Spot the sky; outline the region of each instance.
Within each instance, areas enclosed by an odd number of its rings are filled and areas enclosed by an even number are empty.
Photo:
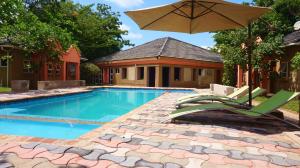
[[[136,23],[131,20],[128,16],[123,13],[129,10],[134,10],[149,7],[163,5],[179,1],[177,0],[74,0],[74,2],[79,3],[85,5],[101,3],[107,4],[111,6],[113,11],[121,13],[120,19],[122,23],[121,28],[128,31],[128,35],[127,35],[122,38],[130,40],[135,46],[154,40],[158,38],[167,37],[172,37],[177,39],[183,41],[206,48],[213,47],[215,43],[213,39],[213,33],[205,33],[193,34],[193,35],[181,33],[164,32],[144,30],[140,30]],[[251,2],[253,0],[228,0],[226,1],[237,3],[247,2]],[[127,49],[128,47],[122,48]]]

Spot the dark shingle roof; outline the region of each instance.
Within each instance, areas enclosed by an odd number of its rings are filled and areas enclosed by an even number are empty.
[[[293,32],[285,36],[283,40],[284,40],[284,45],[288,46],[291,45],[300,45],[300,30]]]
[[[159,56],[171,57],[176,58],[182,58],[186,59],[206,61],[213,62],[222,62],[221,56],[218,54],[197,46],[168,37],[162,38],[154,40],[139,46],[134,47],[130,49],[118,52],[111,55],[99,58],[95,60],[95,62],[125,60],[144,58],[154,57]]]

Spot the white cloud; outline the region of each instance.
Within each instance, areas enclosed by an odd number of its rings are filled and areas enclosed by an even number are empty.
[[[120,29],[124,31],[129,31],[130,29],[130,27],[124,24],[122,24],[121,26],[120,24]]]
[[[128,8],[138,6],[143,4],[144,2],[144,0],[106,0],[116,4],[121,7],[126,8]]]
[[[142,39],[143,37],[143,35],[139,33],[130,33],[126,36],[123,37],[126,39],[132,39],[130,40],[135,39]]]
[[[122,24],[121,26],[120,24],[120,29],[124,31],[128,31],[128,34],[123,36],[125,39],[131,40],[142,39],[143,37],[143,35],[139,33],[133,32],[132,33],[130,29],[131,29],[128,25]]]

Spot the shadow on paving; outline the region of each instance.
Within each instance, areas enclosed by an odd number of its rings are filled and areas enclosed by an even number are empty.
[[[215,112],[212,111],[208,112],[200,112],[187,115],[176,118],[172,123],[181,124],[186,124],[209,125],[213,125],[225,127],[232,129],[241,130],[263,135],[277,134],[280,133],[294,131],[300,131],[300,129],[296,127],[282,121],[266,117],[254,118],[246,116],[239,115],[231,112],[223,111],[219,111]],[[280,112],[275,112],[271,114],[277,117],[283,119],[283,114]]]

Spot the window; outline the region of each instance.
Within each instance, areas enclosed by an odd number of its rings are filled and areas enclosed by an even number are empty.
[[[53,76],[53,70],[54,68],[52,63],[48,63],[48,76]]]
[[[0,59],[0,67],[7,67],[7,60],[5,59]]]
[[[289,74],[288,70],[289,72],[288,62],[281,62],[280,65],[280,77],[284,78],[288,78]]]
[[[180,81],[181,77],[180,79],[181,69],[182,68],[176,67],[174,69],[174,80],[176,81]]]
[[[144,67],[138,67],[137,70],[137,76],[138,74],[137,79],[139,80],[143,80],[144,78]]]
[[[127,68],[122,68],[122,79],[127,79]]]
[[[212,72],[213,74],[212,69],[206,69],[206,75],[208,76],[212,76]]]
[[[26,73],[32,73],[33,72],[32,69],[32,61],[30,60],[24,60],[23,63],[23,72]]]
[[[192,80],[195,81],[197,80],[197,73],[196,69],[192,69]]]
[[[115,71],[115,73],[119,74],[120,73],[120,69],[118,68],[116,68]]]
[[[198,76],[202,76],[204,74],[202,72],[204,71],[202,69],[198,69]]]
[[[61,64],[59,64],[50,62],[46,65],[48,65],[48,79],[51,80],[56,80],[60,79],[61,75]],[[75,71],[76,73],[76,66],[72,64],[68,63],[67,64],[66,66],[67,70],[67,80],[73,80],[75,78],[76,74]]]
[[[57,64],[59,65],[56,65],[55,72],[56,72],[56,76],[60,76],[61,74],[61,65]]]
[[[109,84],[112,84],[114,79],[114,69],[112,68],[110,68],[109,79]]]

